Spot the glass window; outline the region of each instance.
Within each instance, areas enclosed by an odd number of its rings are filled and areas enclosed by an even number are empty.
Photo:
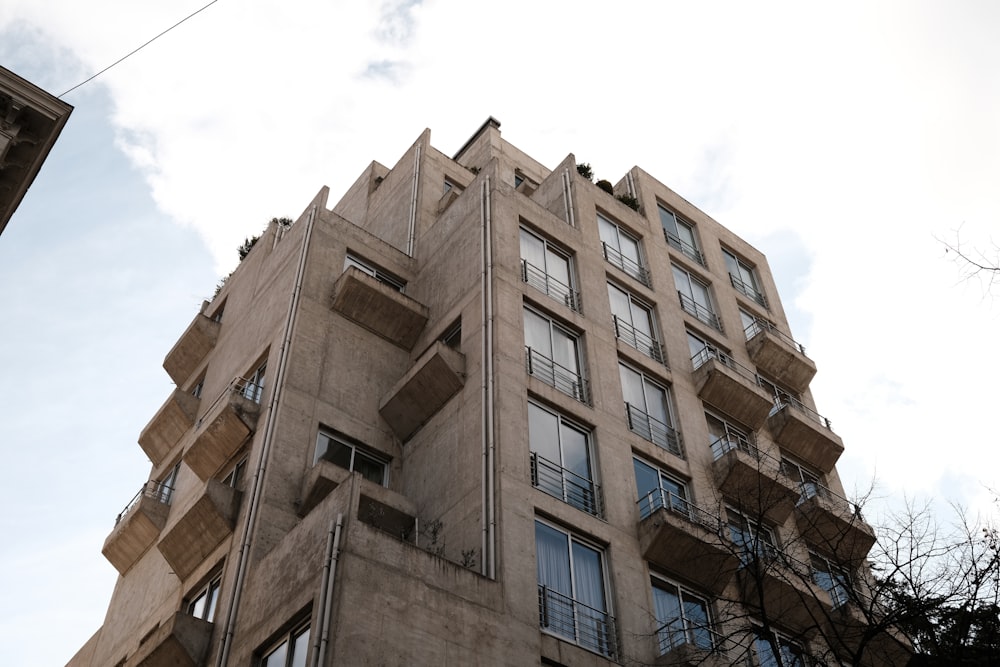
[[[380,485],[385,486],[387,482],[387,474],[388,464],[382,457],[364,448],[339,433],[324,431],[319,432],[314,462],[324,459],[341,467],[361,474],[363,478]]]
[[[310,630],[308,625],[297,627],[297,628],[284,636],[264,653],[261,662],[261,667],[305,667],[308,655]]]
[[[645,518],[660,508],[665,508],[673,512],[686,516],[690,516],[691,510],[687,485],[673,476],[659,468],[634,457],[633,462],[641,517]]]
[[[768,527],[753,520],[731,507],[727,507],[728,524],[731,539],[738,548],[742,562],[746,564],[757,558],[766,559],[773,559],[778,553],[773,531]]]
[[[664,363],[663,349],[658,340],[652,307],[647,305],[630,293],[608,282],[608,291],[616,336],[626,344],[659,362]]]
[[[781,457],[780,471],[788,477],[799,487],[804,498],[810,498],[816,495],[827,495],[822,475],[795,461],[786,457]]]
[[[696,237],[693,225],[681,219],[674,213],[662,205],[658,205],[660,220],[668,244],[680,250],[686,256],[702,265],[706,265]]]
[[[629,428],[645,439],[678,456],[683,456],[679,437],[674,426],[668,390],[647,377],[643,373],[620,363],[620,376]]]
[[[602,550],[586,543],[565,531],[537,520],[535,524],[537,567],[541,627],[593,651],[615,657],[613,618],[608,614]]]
[[[603,216],[598,214],[599,233],[603,246],[606,260],[646,286],[650,285],[649,276],[642,259],[639,240]]]
[[[706,420],[709,432],[709,443],[714,459],[719,459],[728,452],[735,449],[740,450],[755,457],[757,456],[757,450],[750,431],[712,414],[706,413]]]
[[[247,463],[247,458],[243,458],[238,462],[222,480],[223,484],[237,489],[241,489]]]
[[[715,312],[710,292],[709,287],[693,276],[687,271],[673,264],[672,268],[675,284],[682,308],[697,319],[721,331],[722,327],[721,322]]]
[[[242,395],[246,398],[255,402],[259,403],[262,397],[264,386],[266,371],[266,359],[246,380],[243,386]]]
[[[787,638],[777,633],[768,634],[761,628],[755,626],[753,647],[756,658],[756,664],[760,667],[779,667],[779,663],[783,667],[805,667],[807,663],[801,646]],[[775,654],[776,648],[780,653],[781,658],[780,663]]]
[[[581,368],[582,368],[578,339],[576,335],[533,309],[524,308],[524,320],[526,355],[528,373],[568,395],[584,403],[589,403],[589,396]]]
[[[219,590],[221,585],[221,575],[217,575],[212,578],[208,584],[189,598],[189,602],[187,606],[187,613],[195,617],[209,622],[213,622],[218,599]]]
[[[543,491],[595,516],[601,516],[599,489],[593,480],[589,433],[557,413],[533,403],[529,403],[529,441],[533,459],[532,472],[532,483]]]
[[[579,295],[573,287],[575,283],[569,254],[557,248],[544,239],[528,231],[522,227],[520,231],[520,250],[522,274],[522,281],[574,310],[579,311]]]
[[[832,606],[837,607],[848,601],[850,586],[850,580],[846,571],[834,565],[827,558],[815,553],[810,553],[810,560],[814,582],[830,595]]]
[[[685,644],[691,645],[706,651],[712,651],[715,645],[715,638],[711,623],[709,604],[707,600],[670,582],[654,577],[652,583],[655,613],[657,621],[657,636],[660,655],[664,654]]]
[[[172,498],[177,482],[180,465],[178,461],[167,473],[162,479],[154,483],[154,490],[152,497],[156,498],[162,503],[169,504]]]
[[[345,259],[344,270],[352,266],[373,277],[379,282],[388,286],[397,291],[404,292],[405,281],[387,272],[371,263],[352,254],[348,253]]]
[[[767,307],[767,303],[757,277],[755,269],[748,263],[730,251],[723,248],[723,254],[733,287],[762,306]]]

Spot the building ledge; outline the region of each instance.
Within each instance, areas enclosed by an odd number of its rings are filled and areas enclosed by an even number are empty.
[[[176,389],[154,416],[140,434],[138,442],[154,466],[159,466],[168,456],[175,445],[194,423],[201,400],[187,392]]]
[[[802,393],[808,386],[817,370],[813,361],[806,356],[799,345],[776,330],[767,327],[755,321],[747,331],[750,335],[746,344],[751,360],[765,374],[797,392]]]
[[[796,508],[796,523],[801,535],[807,542],[832,555],[839,562],[860,565],[876,541],[874,531],[848,501],[835,496],[824,490],[802,498]]]
[[[213,627],[212,623],[177,611],[166,623],[161,624],[145,637],[138,649],[125,663],[125,667],[201,667],[209,651]]]
[[[641,552],[645,560],[655,563],[717,595],[721,593],[739,567],[739,560],[734,554],[732,544],[727,544],[721,539],[718,530],[722,523],[717,520],[716,531],[697,523],[689,517],[661,507],[639,522],[638,531]]]
[[[147,483],[136,497],[119,516],[114,528],[107,538],[102,548],[102,553],[123,576],[151,546],[157,539],[166,522],[170,505],[162,501],[163,497],[160,484]]]
[[[382,416],[401,440],[405,441],[445,405],[451,397],[463,387],[465,375],[465,355],[438,341],[421,356],[410,370],[387,394],[382,400],[379,410]]]
[[[259,405],[252,397],[256,397],[255,391],[246,389],[245,381],[237,379],[227,387],[197,423],[195,439],[182,457],[184,461],[203,481],[211,478],[231,457],[255,430],[260,409]]]
[[[783,626],[798,634],[812,635],[833,607],[828,594],[813,583],[810,572],[803,565],[795,568],[784,562],[785,556],[779,552],[755,558],[739,570],[737,578],[742,599],[750,613],[780,619]]]
[[[821,423],[822,417],[806,412],[804,405],[801,409],[787,401],[767,419],[767,424],[775,442],[785,451],[791,454],[806,464],[826,474],[832,471],[835,464],[845,449],[841,440],[825,423]]]
[[[352,265],[338,278],[333,287],[332,309],[383,338],[406,350],[411,350],[429,318],[427,307],[384,284]]]
[[[303,483],[301,498],[298,511],[299,516],[305,516],[334,490],[350,478],[351,472],[347,469],[334,464],[324,459],[320,459],[308,472]]]
[[[157,547],[176,575],[183,580],[192,573],[215,548],[232,532],[238,510],[241,493],[211,478],[207,483],[199,498],[160,540]]]
[[[755,377],[712,356],[705,359],[694,371],[694,379],[700,398],[729,416],[753,430],[759,429],[764,423],[773,404],[773,399],[769,394],[757,385]]]
[[[163,367],[174,382],[179,386],[184,384],[214,347],[217,341],[220,324],[200,312],[164,358]]]
[[[777,524],[783,523],[794,509],[799,493],[790,480],[781,473],[778,462],[754,448],[749,451],[733,447],[722,453],[713,463],[713,471],[717,484],[722,492],[740,510],[752,516],[762,516]]]

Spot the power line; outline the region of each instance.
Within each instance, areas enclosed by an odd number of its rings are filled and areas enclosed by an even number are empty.
[[[172,30],[217,2],[219,0],[211,0],[210,2],[152,38],[143,44],[111,64],[85,80],[69,89],[58,96],[60,98],[89,82],[122,62]]]

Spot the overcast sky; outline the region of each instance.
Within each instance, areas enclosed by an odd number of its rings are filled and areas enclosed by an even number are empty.
[[[221,0],[94,81],[64,96],[76,109],[38,178],[0,239],[0,526],[0,651],[5,665],[63,665],[101,624],[117,573],[99,552],[115,518],[149,475],[149,465],[135,438],[173,389],[161,360],[221,277],[236,265],[236,246],[275,216],[296,217],[324,184],[335,201],[373,158],[391,166],[427,126],[437,149],[452,155],[490,114],[500,119],[504,138],[551,167],[571,152],[612,183],[637,164],[762,250],[768,257],[796,336],[820,368],[812,391],[847,447],[838,467],[849,491],[878,479],[877,496],[934,498],[986,509],[1000,469],[1000,438],[996,425],[1000,296],[962,279],[937,238],[990,247],[1000,219],[1000,4],[991,1],[820,3],[527,2],[481,3],[457,0],[371,3],[261,0]],[[0,7],[0,64],[59,95],[199,8],[208,0],[5,0]]]

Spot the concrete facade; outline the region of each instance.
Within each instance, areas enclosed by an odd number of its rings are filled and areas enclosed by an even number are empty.
[[[637,211],[581,176],[572,153],[551,171],[506,141],[490,118],[453,158],[436,150],[426,130],[391,169],[373,162],[332,208],[325,187],[291,226],[271,225],[212,301],[204,304],[163,363],[177,387],[138,438],[153,463],[149,481],[117,520],[103,551],[121,573],[104,624],[69,665],[475,665],[742,664],[763,650],[750,633],[761,622],[777,640],[813,653],[850,650],[825,646],[837,604],[815,571],[794,564],[827,562],[854,573],[872,544],[872,531],[846,501],[834,465],[844,447],[814,406],[808,387],[816,367],[792,338],[764,255],[637,167],[614,187],[637,198]],[[753,549],[737,537],[739,526],[758,526]],[[673,616],[671,600],[686,602]]]

